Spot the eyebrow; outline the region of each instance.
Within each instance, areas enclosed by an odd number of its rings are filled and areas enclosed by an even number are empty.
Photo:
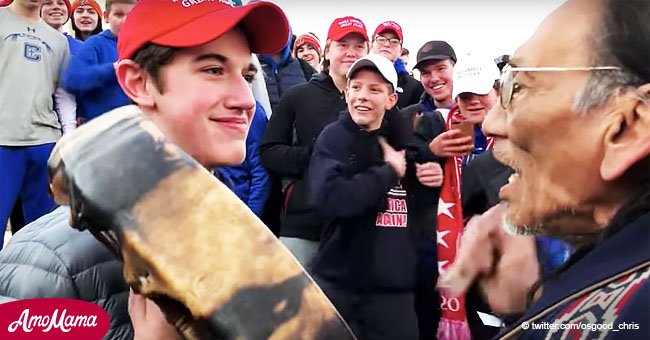
[[[229,58],[220,54],[212,53],[206,53],[208,54],[204,54],[197,56],[194,60],[195,62],[199,62],[207,60],[215,60],[221,63],[228,63],[229,59]],[[245,68],[245,71],[250,72],[254,72],[256,75],[259,71],[257,67],[254,63],[250,62]]]
[[[254,63],[250,62],[248,66],[246,70],[246,71],[251,72],[252,72],[256,75],[259,71],[257,67]]]
[[[198,62],[206,60],[215,60],[222,63],[226,63],[228,62],[228,58],[222,55],[213,53],[207,53],[209,54],[204,54],[197,56],[193,61]]]

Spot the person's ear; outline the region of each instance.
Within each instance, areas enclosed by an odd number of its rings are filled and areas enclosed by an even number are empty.
[[[607,181],[613,181],[620,177],[635,164],[650,155],[650,99],[650,83],[638,88],[636,92],[632,92],[625,94],[615,102],[616,109],[606,131],[604,143],[604,155],[600,169],[601,177]]]
[[[109,23],[109,11],[107,10],[103,12],[103,16],[105,23]]]
[[[389,96],[386,107],[386,110],[389,110],[393,108],[396,104],[398,100],[398,96],[397,93],[394,92],[389,95]]]
[[[129,98],[139,106],[144,107],[153,108],[155,103],[153,95],[153,91],[158,91],[148,73],[136,63],[126,58],[125,60],[119,61],[116,68],[116,73],[118,81],[122,89]]]

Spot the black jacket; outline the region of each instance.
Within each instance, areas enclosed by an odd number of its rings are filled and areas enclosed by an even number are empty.
[[[324,127],[336,120],[340,112],[347,107],[342,93],[338,90],[330,76],[320,74],[313,77],[310,82],[292,87],[282,97],[277,109],[273,113],[267,125],[260,147],[260,154],[263,164],[269,172],[292,181],[285,194],[284,219],[280,233],[281,236],[294,237],[318,241],[323,226],[322,219],[315,216],[312,206],[308,201],[308,183],[305,179],[314,142]]]
[[[411,105],[419,103],[421,97],[424,92],[424,89],[420,82],[411,76],[405,73],[398,73],[398,87],[402,88],[402,92],[398,93],[398,97],[397,108],[405,108]]]
[[[507,183],[509,176],[515,172],[509,167],[497,161],[494,157],[492,149],[474,158],[463,170],[462,177],[461,195],[463,207],[462,208],[465,218],[481,214],[500,202],[498,195],[501,187]]]
[[[424,195],[416,196],[413,188],[417,186],[424,188],[416,179],[412,164],[401,184],[406,191],[407,221],[406,227],[376,227],[378,213],[385,210],[387,202],[387,193],[398,184],[397,174],[384,160],[377,136],[386,134],[388,130],[386,120],[379,131],[370,132],[360,129],[346,111],[338,121],[328,126],[318,138],[310,165],[310,182],[312,189],[312,199],[320,215],[328,221],[324,230],[320,248],[312,263],[312,272],[320,278],[351,289],[358,289],[371,292],[402,292],[413,291],[415,282],[416,249],[420,239],[418,229],[429,227],[435,220],[435,207],[437,203],[433,201],[431,191],[421,190]]]
[[[106,310],[110,318],[110,327],[105,339],[133,339],[133,332],[127,308],[129,288],[122,276],[122,264],[98,241],[87,231],[82,232],[69,227],[68,220],[70,212],[67,207],[60,207],[26,226],[13,236],[0,254],[0,296],[4,300],[51,297],[84,300],[94,303]]]
[[[482,214],[501,201],[498,195],[501,187],[507,183],[508,178],[514,171],[509,167],[497,161],[494,157],[492,149],[476,157],[463,169],[462,176],[461,197],[463,214],[466,219],[474,215]],[[484,325],[476,312],[494,314],[484,299],[478,285],[474,284],[467,290],[465,298],[465,305],[467,312],[467,317],[472,337],[476,339],[491,339],[498,333],[499,328]]]

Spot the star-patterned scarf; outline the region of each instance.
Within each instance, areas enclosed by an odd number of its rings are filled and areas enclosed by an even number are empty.
[[[454,261],[464,225],[462,209],[461,192],[461,176],[464,157],[451,157],[446,159],[443,169],[444,177],[440,195],[437,220],[437,241],[438,269],[441,276]],[[447,295],[445,291],[441,291],[441,305],[442,313],[437,335],[437,339],[450,340],[467,340],[471,338],[465,307],[465,300],[463,295],[455,297]],[[456,122],[462,120],[458,106],[453,106],[448,114],[446,124],[446,131],[450,130],[452,122]],[[493,143],[492,138],[487,138],[487,147],[483,143],[483,151],[491,148]]]

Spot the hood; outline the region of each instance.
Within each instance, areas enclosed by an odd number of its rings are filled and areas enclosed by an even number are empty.
[[[107,29],[102,32],[103,33],[98,34],[104,38],[115,41],[117,41],[117,37],[110,29]]]

